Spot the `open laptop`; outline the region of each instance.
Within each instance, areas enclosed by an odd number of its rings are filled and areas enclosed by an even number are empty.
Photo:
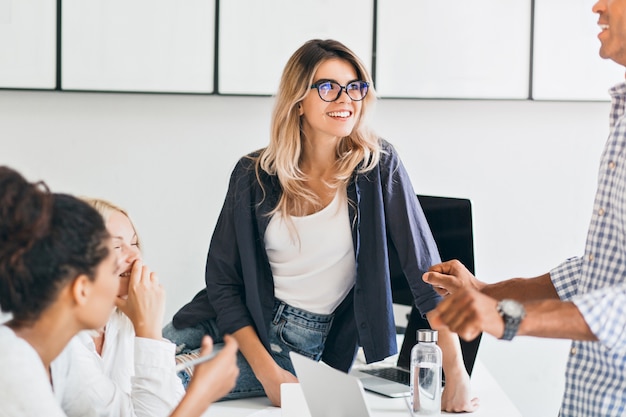
[[[360,379],[365,389],[390,397],[401,397],[410,395],[409,381],[410,373],[410,355],[412,347],[417,343],[416,334],[418,329],[430,328],[426,319],[422,318],[418,311],[413,305],[413,296],[399,265],[399,260],[395,259],[395,249],[390,242],[390,265],[393,303],[413,306],[410,313],[406,329],[397,329],[405,334],[398,357],[396,366],[383,367],[350,372]],[[471,203],[469,199],[416,195],[419,201],[436,243],[442,260],[459,259],[473,274],[474,270],[473,235]],[[471,376],[482,334],[475,339],[469,342],[461,340],[461,349],[466,370]]]
[[[411,311],[410,316],[399,355],[395,366],[378,367],[369,369],[352,370],[351,375],[358,377],[366,390],[390,397],[401,397],[410,395],[410,358],[411,350],[417,342],[416,334],[418,329],[429,328],[427,321],[421,317],[420,313],[415,308]],[[481,337],[479,336],[471,342],[461,341],[461,348],[465,367],[469,375],[471,376],[475,362]],[[445,373],[442,381],[445,385]]]
[[[317,362],[307,357],[294,352],[290,352],[290,357],[307,404],[311,417],[330,417],[334,416],[349,417],[372,417],[367,405],[362,384],[358,378],[334,369],[322,362]]]

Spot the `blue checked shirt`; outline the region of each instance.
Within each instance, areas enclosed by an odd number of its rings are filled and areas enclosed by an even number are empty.
[[[571,300],[578,308],[592,331],[598,338],[598,342],[573,341],[566,372],[566,385],[560,415],[564,417],[601,416],[626,416],[626,152],[626,82],[611,88],[612,106],[610,118],[610,134],[601,159],[597,191],[583,257],[569,259],[549,273],[561,300]]]

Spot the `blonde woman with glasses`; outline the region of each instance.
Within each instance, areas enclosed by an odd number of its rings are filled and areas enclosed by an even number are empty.
[[[289,59],[281,79],[271,124],[269,146],[241,158],[231,175],[228,192],[211,241],[206,266],[206,288],[178,312],[163,334],[186,351],[197,347],[201,336],[209,334],[219,340],[219,334],[232,333],[240,345],[239,365],[241,370],[236,387],[227,398],[267,395],[273,404],[280,405],[280,383],[297,381],[288,353],[294,351],[348,372],[361,345],[368,362],[379,361],[397,352],[391,294],[389,265],[392,258],[399,259],[420,311],[428,316],[442,299],[420,276],[433,264],[440,262],[438,252],[408,176],[394,148],[368,128],[367,116],[376,99],[371,78],[361,60],[339,41],[317,39],[306,42]],[[478,401],[470,397],[469,377],[464,368],[457,336],[441,329],[440,337],[447,383],[442,406],[445,411],[473,411]]]

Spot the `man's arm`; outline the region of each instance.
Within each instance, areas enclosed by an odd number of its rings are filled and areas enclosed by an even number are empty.
[[[504,331],[504,322],[497,310],[497,300],[474,289],[463,289],[444,299],[435,310],[431,322],[434,326],[445,325],[452,331],[458,333],[460,337],[466,340],[472,340],[481,332],[486,332],[498,338],[502,338]],[[517,335],[596,341],[597,337],[592,332],[575,304],[552,299],[523,303],[526,310],[526,316],[521,322]]]
[[[535,278],[515,278],[492,284],[487,284],[475,278],[459,260],[452,260],[432,266],[423,276],[424,281],[431,284],[438,293],[445,296],[457,292],[462,289],[475,289],[498,300],[508,298],[523,302],[546,299],[560,299],[548,273]]]
[[[596,341],[598,340],[589,327],[576,305],[571,302],[565,302],[549,299],[524,304],[526,312],[526,317],[522,320],[518,331],[518,335],[527,335],[531,336],[578,340],[589,341]]]
[[[481,291],[485,294],[498,300],[507,299],[513,299],[523,303],[531,301],[548,299],[553,300],[559,300],[559,297],[553,284],[550,278],[550,274],[548,273],[534,278],[514,278],[499,282],[485,285]]]

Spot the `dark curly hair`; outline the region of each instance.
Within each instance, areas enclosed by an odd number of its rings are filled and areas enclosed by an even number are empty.
[[[38,319],[43,311],[53,303],[61,289],[79,275],[84,274],[95,280],[96,267],[107,257],[109,252],[105,242],[108,236],[103,220],[97,211],[84,202],[70,195],[51,193],[43,182],[30,183],[20,174],[7,166],[0,166],[0,307],[2,311],[12,313],[14,321],[27,323]]]

